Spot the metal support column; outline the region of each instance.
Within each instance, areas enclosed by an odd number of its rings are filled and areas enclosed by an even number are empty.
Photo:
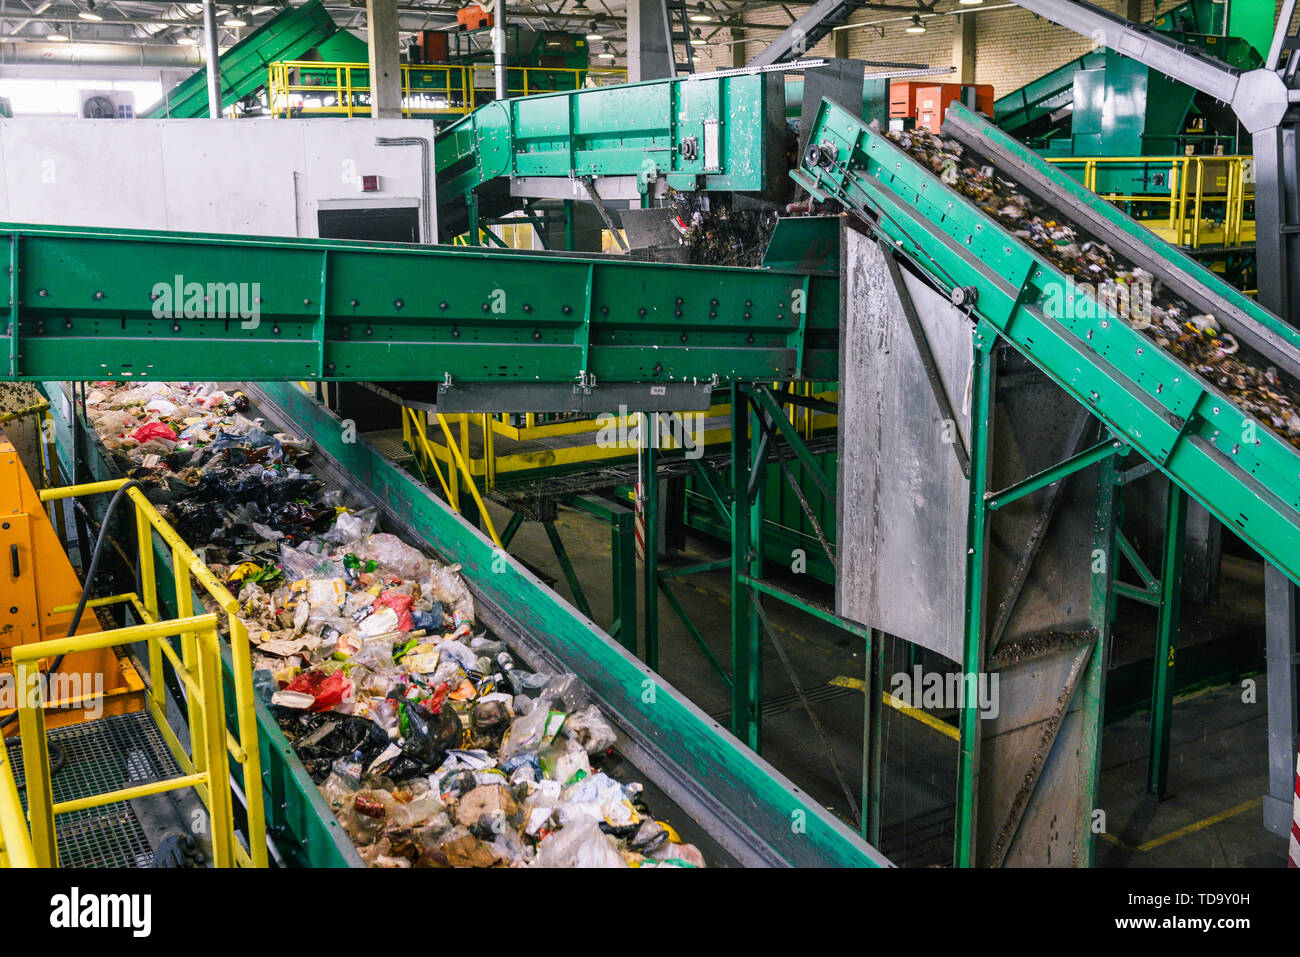
[[[204,54],[206,66],[209,112],[210,118],[221,118],[223,114],[219,56],[217,37],[218,28],[216,22],[214,0],[204,0],[203,7],[204,41]]]
[[[968,687],[975,687],[985,662],[985,620],[988,529],[991,512],[985,504],[990,478],[995,362],[996,331],[982,320],[974,331],[970,432],[970,478],[965,595],[965,631],[963,653],[963,667]],[[955,866],[969,867],[975,864],[979,784],[980,718],[978,707],[967,701],[960,714],[960,739],[955,837]]]
[[[659,443],[659,413],[643,413],[643,429],[640,443],[642,511],[644,542],[643,583],[644,600],[645,662],[651,668],[658,671],[658,567],[660,502],[657,469],[657,455]]]
[[[506,9],[505,0],[494,0],[494,22],[491,36],[494,50],[494,64],[495,96],[498,100],[507,98],[508,93],[507,74],[506,39]]]
[[[869,843],[878,845],[880,838],[881,811],[883,707],[884,634],[873,628],[864,642],[865,673],[864,678],[863,750],[862,767],[862,812],[860,820],[860,832]]]
[[[402,117],[402,78],[398,38],[399,20],[396,0],[366,0],[366,19],[370,84],[371,116],[376,119]]]
[[[1187,493],[1171,481],[1168,494],[1160,589],[1160,605],[1156,649],[1153,664],[1153,678],[1149,736],[1148,770],[1146,792],[1148,797],[1162,799],[1166,796],[1173,697],[1175,657],[1180,618],[1183,541],[1187,515]]]
[[[1094,814],[1098,801],[1104,716],[1106,678],[1109,665],[1112,596],[1116,573],[1117,548],[1116,543],[1119,466],[1119,456],[1111,456],[1098,465],[1096,516],[1091,567],[1090,617],[1098,634],[1081,683],[1083,725],[1080,743],[1081,800],[1084,811],[1079,820],[1083,829],[1078,842],[1080,867],[1090,867],[1093,860],[1096,819]]]
[[[1284,837],[1289,835],[1292,826],[1296,768],[1297,734],[1300,730],[1300,719],[1296,691],[1300,668],[1300,649],[1297,645],[1296,616],[1297,589],[1286,575],[1272,564],[1266,564],[1265,570],[1266,639],[1269,789],[1263,800],[1263,823],[1269,831]]]
[[[760,736],[757,709],[751,693],[754,652],[752,636],[758,627],[750,605],[755,598],[740,577],[752,575],[751,516],[751,501],[748,495],[751,462],[748,401],[745,386],[732,383],[731,391],[732,444],[731,449],[731,474],[733,493],[731,512],[731,540],[732,550],[730,587],[732,620],[732,733],[752,749],[759,750]]]

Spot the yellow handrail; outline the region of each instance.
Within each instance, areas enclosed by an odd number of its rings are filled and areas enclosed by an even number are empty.
[[[225,612],[232,663],[237,737],[227,729],[224,697],[211,695],[204,665],[208,640],[200,627],[186,627],[166,633],[181,637],[180,656],[164,641],[149,641],[148,649],[151,683],[146,704],[170,750],[213,814],[221,800],[229,801],[225,754],[241,767],[248,822],[248,851],[232,839],[233,858],[242,866],[267,866],[264,803],[252,677],[251,654],[247,627],[239,617],[239,603],[149,501],[139,488],[131,487],[126,494],[134,506],[140,591],[95,600],[95,607],[131,603],[144,627],[168,629],[179,620],[194,621],[194,579],[206,592],[214,605]],[[187,697],[192,760],[167,722],[164,684],[161,679],[164,656],[175,669],[190,693]],[[161,620],[154,552],[155,532],[170,550],[176,605],[176,620]],[[115,492],[129,480],[120,479],[41,490],[41,502]],[[129,637],[130,628],[101,633],[107,646],[127,644],[140,639]],[[218,648],[216,662],[216,691],[221,689],[220,653]],[[204,777],[210,769],[220,786],[212,788]],[[47,649],[57,641],[20,647]]]
[[[237,842],[235,838],[223,730],[224,703],[221,684],[221,660],[215,613],[13,646],[12,653],[34,864],[40,867],[57,867],[58,855],[54,818],[58,814],[114,803],[193,786],[203,797],[209,813],[214,866],[231,867]],[[43,658],[147,641],[151,654],[165,639],[178,636],[193,643],[195,651],[183,674],[191,681],[189,730],[193,747],[193,764],[181,776],[62,802],[54,803],[48,741],[46,735],[44,690],[40,663]],[[156,686],[161,684],[161,671],[151,673]]]
[[[359,94],[369,94],[368,76],[369,64],[295,60],[268,63],[268,105],[274,117],[288,117],[296,110],[306,114],[340,115],[350,117],[370,114],[370,105],[357,102]],[[465,114],[496,96],[493,65],[455,65],[404,64],[400,67],[404,117],[421,114],[445,115]],[[626,82],[627,70],[611,68],[508,67],[507,72],[507,96],[515,97]],[[334,102],[312,105],[294,102],[295,96],[301,101],[308,96]],[[324,78],[333,71],[333,83],[303,82],[307,77]],[[366,85],[354,81],[353,71],[367,72]]]
[[[1177,245],[1198,248],[1208,245],[1237,246],[1249,241],[1245,237],[1245,206],[1253,192],[1253,156],[1182,155],[1172,156],[1050,157],[1049,162],[1062,167],[1082,167],[1081,181],[1085,187],[1108,201],[1136,206],[1139,220],[1148,224],[1163,220],[1164,226],[1152,226]],[[1103,191],[1098,188],[1098,174],[1101,169],[1129,166],[1142,169],[1158,168],[1165,165],[1169,167],[1165,192],[1138,193]],[[1211,204],[1223,207],[1222,228],[1208,228],[1206,209]],[[1207,168],[1223,170],[1222,185],[1210,182]],[[1147,215],[1152,210],[1163,209],[1164,215]]]
[[[30,835],[25,824],[21,802],[5,744],[0,739],[0,868],[13,867],[35,867],[35,858]]]

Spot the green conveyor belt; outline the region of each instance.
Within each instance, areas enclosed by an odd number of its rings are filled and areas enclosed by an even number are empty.
[[[1065,274],[858,117],[832,103],[824,101],[809,140],[824,149],[811,151],[794,177],[820,199],[837,201],[868,223],[939,288],[973,287],[978,299],[971,316],[973,344],[984,351],[1004,339],[1110,427],[1115,437],[1151,462],[1292,579],[1300,583],[1300,453],[1263,424],[1254,423],[1228,397],[1106,307],[1072,311],[1047,290],[1067,285]],[[1030,193],[1149,271],[1200,311],[1213,313],[1241,344],[1293,378],[1300,369],[1300,333],[972,112],[954,104],[944,128]]]
[[[318,0],[310,0],[301,6],[286,8],[232,47],[219,57],[223,108],[227,108],[267,83],[267,66],[272,62],[298,59],[341,31]],[[205,68],[201,68],[165,94],[161,101],[140,114],[141,118],[207,118],[209,113]]]

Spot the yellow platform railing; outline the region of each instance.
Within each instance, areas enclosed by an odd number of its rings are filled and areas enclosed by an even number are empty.
[[[488,491],[496,487],[498,475],[509,473],[512,477],[539,468],[575,467],[629,456],[634,453],[619,445],[601,446],[597,434],[605,428],[630,429],[640,420],[637,411],[603,417],[563,417],[556,419],[533,413],[523,414],[523,425],[511,424],[518,416],[484,413],[439,415],[405,405],[402,409],[402,442],[412,451],[422,471],[442,489],[453,509],[460,511],[461,495],[472,495],[483,512],[478,488]],[[804,439],[837,425],[836,415],[786,401],[786,415]],[[700,415],[718,420],[719,426],[705,430],[700,439],[706,446],[730,443],[729,403],[718,403]],[[774,383],[778,402],[783,393],[835,402],[839,393],[833,388],[819,388],[812,382]],[[554,448],[532,448],[506,454],[497,447],[498,438],[523,443],[587,435],[591,441],[576,441]],[[665,436],[663,449],[676,448],[676,440]],[[488,535],[497,541],[496,530],[487,518]],[[437,422],[442,436],[429,428]],[[476,432],[478,440],[473,448],[470,437]]]
[[[23,867],[35,867],[35,858],[31,840],[24,817],[20,797],[6,747],[0,741],[0,868]]]
[[[1127,206],[1134,217],[1173,244],[1193,248],[1208,246],[1243,246],[1254,242],[1254,221],[1245,218],[1245,207],[1254,199],[1254,166],[1252,156],[1192,156],[1085,157],[1048,157],[1050,163],[1077,171],[1081,168],[1083,185],[1108,201]],[[1099,173],[1158,169],[1167,166],[1166,192],[1118,192],[1099,189]]]
[[[359,102],[359,94],[369,94],[369,64],[319,61],[278,61],[268,64],[268,105],[273,116],[307,115],[370,116],[370,104]],[[402,64],[400,72],[403,116],[466,114],[495,97],[494,66],[481,64],[455,65]],[[609,68],[508,67],[507,72],[507,96],[516,97],[627,82],[626,70]]]
[[[238,615],[239,603],[136,487],[125,491],[133,506],[138,548],[136,557],[140,590],[92,601],[94,608],[129,603],[143,624],[96,633],[16,646],[13,650],[34,862],[40,867],[57,864],[54,818],[57,814],[192,786],[209,810],[214,864],[264,867],[267,863],[263,793],[248,632]],[[179,777],[57,804],[53,803],[39,669],[40,660],[71,652],[138,643],[147,642],[150,682],[146,706],[183,773]],[[195,615],[195,581],[224,615],[232,662],[235,734],[231,732],[223,681],[218,613]],[[191,747],[188,753],[166,718],[164,661],[176,672],[186,690],[186,717]],[[176,617],[161,617],[155,556],[155,535],[170,549]],[[232,760],[241,770],[241,784],[247,808],[247,851],[234,835],[229,766]],[[39,495],[43,502],[115,492],[128,481],[120,479],[44,490]],[[21,847],[18,837],[11,839],[5,774],[0,772],[0,823],[6,848]],[[53,608],[55,613],[71,610],[72,605]],[[168,639],[179,638],[179,654]]]

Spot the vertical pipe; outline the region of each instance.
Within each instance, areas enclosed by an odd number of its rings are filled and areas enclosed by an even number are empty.
[[[1160,583],[1160,604],[1157,642],[1154,662],[1149,737],[1147,796],[1158,800],[1166,796],[1173,697],[1175,650],[1180,621],[1181,584],[1183,565],[1183,542],[1187,512],[1187,496],[1181,487],[1170,481],[1167,501],[1165,535]]]
[[[506,33],[505,34],[506,15],[505,0],[494,0],[494,18],[493,35],[495,84],[496,88],[496,99],[501,100],[507,98]]]
[[[209,108],[210,118],[222,118],[222,96],[214,0],[204,0],[203,7],[204,42]]]

